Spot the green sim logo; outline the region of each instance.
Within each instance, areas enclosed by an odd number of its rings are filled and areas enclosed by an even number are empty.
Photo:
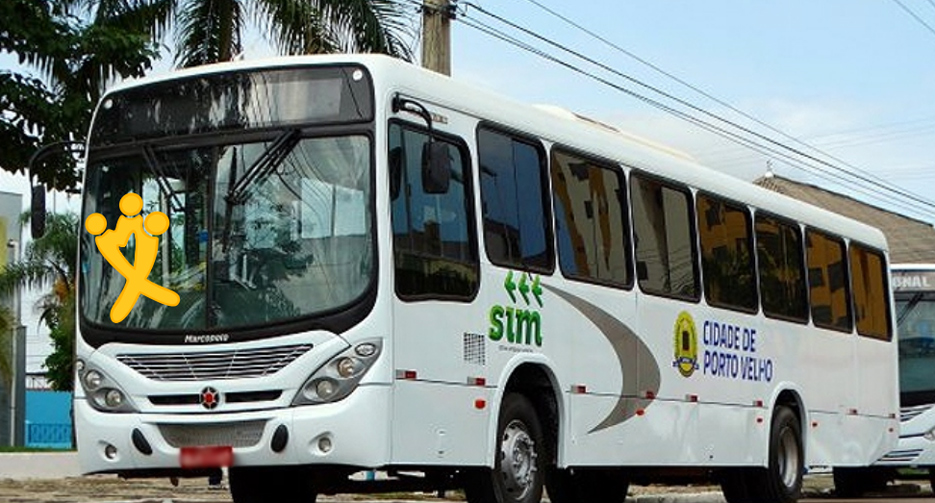
[[[127,280],[124,287],[111,309],[111,319],[115,324],[124,321],[141,294],[167,306],[177,306],[181,298],[176,292],[149,281],[148,277],[154,265],[158,251],[159,238],[169,227],[169,217],[160,211],[150,212],[145,219],[139,214],[143,207],[142,197],[134,193],[128,193],[120,199],[119,207],[123,215],[119,217],[114,229],[107,229],[107,219],[101,213],[93,213],[86,218],[85,227],[88,232],[96,236],[95,241],[97,247],[106,260]],[[131,233],[135,238],[134,264],[130,264],[118,248],[127,247]]]
[[[520,279],[518,283],[514,282],[513,271],[509,271],[504,282],[504,287],[513,304],[519,303],[516,294],[518,290],[526,307],[493,305],[489,312],[490,327],[489,332],[489,338],[494,341],[500,341],[505,337],[509,343],[521,343],[529,345],[534,342],[536,346],[542,347],[541,314],[536,310],[530,309],[530,292],[539,308],[543,308],[542,295],[543,291],[540,285],[540,275],[533,277],[527,273],[520,273]],[[532,277],[531,286],[528,280]]]

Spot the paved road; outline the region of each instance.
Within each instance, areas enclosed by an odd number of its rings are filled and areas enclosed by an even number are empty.
[[[166,479],[123,480],[111,475],[80,477],[75,453],[30,454],[0,454],[0,503],[66,503],[117,502],[152,503],[232,503],[228,491],[209,488],[206,479],[182,479],[176,487]],[[830,475],[807,476],[805,486],[807,497],[802,503],[933,503],[933,494],[928,484],[923,482],[904,482],[892,488],[885,494],[866,499],[837,499],[832,497]],[[685,487],[632,486],[628,503],[726,503],[716,486]],[[320,497],[319,502],[394,503],[387,499],[369,500],[362,496],[340,495],[336,497]],[[410,501],[444,503],[448,501],[425,495],[413,495],[397,501]]]

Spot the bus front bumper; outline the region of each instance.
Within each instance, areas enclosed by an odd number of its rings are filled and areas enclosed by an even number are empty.
[[[245,412],[184,414],[105,413],[93,409],[84,399],[76,399],[74,405],[79,461],[83,473],[121,473],[131,475],[134,471],[150,472],[181,469],[181,451],[183,447],[216,446],[231,446],[233,454],[232,466],[264,466],[321,464],[378,467],[389,462],[389,402],[390,388],[385,386],[362,386],[346,398],[336,403]]]
[[[935,441],[929,440],[923,435],[915,435],[908,437],[901,437],[898,442],[897,446],[891,451],[874,463],[874,466],[912,467],[935,466]]]

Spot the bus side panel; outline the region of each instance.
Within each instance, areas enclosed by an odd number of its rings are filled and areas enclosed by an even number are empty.
[[[488,433],[487,428],[490,418],[492,392],[489,388],[463,385],[454,385],[430,382],[399,380],[394,387],[393,444],[393,465],[481,465],[486,462]]]
[[[865,455],[868,462],[876,461],[892,449],[899,436],[899,412],[896,408],[899,402],[897,369],[891,362],[897,359],[895,343],[860,337],[856,344],[857,359],[856,369],[858,400],[857,410],[860,415],[878,418],[889,425],[882,430],[885,434],[878,437],[861,437],[867,438]]]
[[[899,414],[895,408],[898,403],[898,379],[895,368],[890,362],[896,359],[896,343],[862,337],[858,337],[856,347],[857,362],[855,372],[858,384],[858,402],[857,407],[860,414],[887,417]]]
[[[596,413],[576,415],[573,420],[569,464],[576,466],[602,465],[645,466],[759,466],[765,463],[765,455],[759,446],[764,445],[768,427],[765,421],[758,421],[763,415],[763,410],[749,407],[694,403],[657,399],[644,408],[642,415],[635,415],[621,424],[601,431],[592,431],[594,425],[604,417],[604,411],[615,408],[618,398],[613,396],[571,395],[571,407],[576,410],[600,411]]]
[[[480,378],[489,381],[496,375],[486,363],[489,358],[486,340],[485,314],[477,303],[426,301],[415,303],[396,302],[394,319],[395,374],[392,432],[393,463],[438,464],[454,463],[481,464],[486,460],[488,408],[475,409],[475,399],[489,400],[489,391],[483,386],[469,384],[469,379]]]

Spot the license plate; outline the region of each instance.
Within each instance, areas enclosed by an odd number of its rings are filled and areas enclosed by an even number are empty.
[[[185,469],[228,467],[233,464],[233,450],[231,446],[200,446],[198,447],[182,447],[180,451],[180,466]]]

